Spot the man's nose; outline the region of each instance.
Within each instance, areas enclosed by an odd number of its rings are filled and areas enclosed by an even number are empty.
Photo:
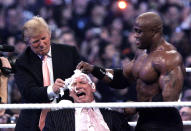
[[[134,35],[134,36],[136,39],[139,38],[139,34],[135,32]]]
[[[77,91],[81,89],[83,87],[79,86],[81,85],[77,83],[75,87],[75,91]]]
[[[40,47],[44,47],[44,43],[43,40],[40,40],[39,43]]]
[[[77,88],[75,89],[80,89],[80,84],[77,83],[75,87]]]

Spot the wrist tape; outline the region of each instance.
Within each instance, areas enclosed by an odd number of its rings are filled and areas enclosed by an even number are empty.
[[[94,66],[92,73],[92,75],[93,75],[100,80],[103,79],[103,78],[106,74],[106,70],[103,68],[98,66]]]

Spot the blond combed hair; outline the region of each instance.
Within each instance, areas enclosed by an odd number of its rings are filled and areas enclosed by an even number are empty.
[[[25,23],[23,27],[23,36],[25,41],[28,41],[29,38],[37,36],[43,32],[48,32],[50,35],[51,33],[47,23],[46,22],[42,17],[38,16],[34,16],[34,17]]]

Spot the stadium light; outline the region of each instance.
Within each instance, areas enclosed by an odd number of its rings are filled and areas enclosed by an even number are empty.
[[[123,9],[127,8],[127,3],[128,5],[127,1],[123,0],[119,0],[117,4],[118,4],[118,8],[123,10]]]

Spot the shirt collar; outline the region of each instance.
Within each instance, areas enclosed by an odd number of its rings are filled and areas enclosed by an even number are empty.
[[[81,113],[83,108],[75,108],[76,113]],[[89,103],[96,103],[94,99],[92,102]],[[95,110],[95,108],[92,109]]]
[[[51,58],[52,56],[51,49],[51,45],[49,51],[47,54],[48,58]],[[42,55],[38,55],[41,60],[43,56]]]
[[[51,49],[51,45],[50,48],[50,49],[48,53],[47,54],[48,57],[52,57]]]

